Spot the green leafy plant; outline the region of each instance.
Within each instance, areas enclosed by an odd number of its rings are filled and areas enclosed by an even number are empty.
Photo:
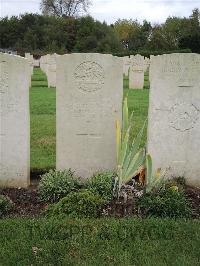
[[[130,139],[130,132],[132,125],[132,118],[133,114],[129,117],[128,109],[127,98],[125,98],[123,104],[122,127],[121,128],[119,119],[116,122],[116,127],[117,149],[117,173],[114,184],[114,188],[113,193],[115,197],[119,198],[122,186],[127,184],[134,176],[137,172],[140,166],[144,163],[145,159],[145,150],[140,148],[139,149],[140,145],[145,126],[146,120],[136,139],[131,142]]]
[[[92,176],[88,183],[88,190],[95,194],[96,194],[100,195],[103,199],[109,202],[112,200],[112,191],[113,187],[114,173],[110,172],[101,172],[103,173],[98,173]]]
[[[49,216],[59,216],[57,215],[66,216],[64,215],[69,216],[75,218],[87,218],[98,217],[106,203],[106,201],[102,199],[99,195],[95,194],[94,194],[90,191],[84,190],[82,190],[78,192],[72,192],[65,197],[61,199],[58,203],[50,206],[49,207],[46,211],[46,215]]]
[[[165,173],[161,173],[161,169],[158,169],[154,176],[152,169],[152,159],[150,154],[147,154],[146,157],[146,177],[145,192],[148,193],[154,191],[156,191],[163,187],[167,181],[164,177]]]
[[[50,202],[52,203],[57,202],[62,198],[68,195],[71,191],[75,191],[81,187],[81,185],[80,181],[74,174],[71,170],[59,171],[55,170],[51,170],[48,172],[41,176],[41,180],[39,184],[38,190],[38,194],[41,201]]]
[[[13,208],[14,207],[14,203],[7,197],[3,195],[0,195],[0,218],[1,218],[5,215],[9,213]]]
[[[162,189],[156,193],[153,193],[145,194],[140,198],[138,200],[137,204],[143,215],[148,216],[160,217],[179,218],[190,218],[192,214],[192,209],[190,204],[187,200],[183,192],[179,192],[171,189]]]

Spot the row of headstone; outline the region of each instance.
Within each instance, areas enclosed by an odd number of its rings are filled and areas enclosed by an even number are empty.
[[[33,57],[34,56],[29,53],[25,53],[25,58],[27,58],[31,67],[31,72],[33,72],[33,67],[40,67],[43,71],[46,74],[48,83],[48,87],[56,87],[56,59],[59,55],[55,53],[53,54],[49,54],[42,56],[41,57],[39,60],[34,59]]]
[[[40,66],[43,71],[47,76],[48,83],[48,87],[56,87],[56,58],[60,55],[54,54],[48,54],[46,55],[41,57],[40,60]]]
[[[110,55],[92,54],[73,54],[60,56],[56,59],[57,71],[57,91],[56,102],[57,107],[56,164],[58,170],[73,168],[81,177],[87,177],[98,171],[116,169],[115,119],[121,119],[121,105],[123,94],[122,74],[123,74],[122,59]],[[187,182],[192,185],[200,185],[200,75],[200,55],[194,54],[173,54],[153,57],[151,61],[150,77],[151,81],[148,133],[148,152],[152,153],[154,169],[161,168],[166,171],[166,177],[185,177]],[[0,140],[1,149],[0,172],[0,184],[10,186],[27,186],[29,182],[29,155],[30,151],[29,142],[30,135],[29,114],[29,84],[30,72],[28,68],[28,60],[15,56],[0,54],[0,62],[1,70],[0,83],[1,117]],[[136,63],[136,71],[141,70]]]
[[[123,72],[125,76],[129,76],[129,88],[132,89],[143,89],[144,83],[144,74],[148,69],[150,65],[150,59],[148,58],[144,58],[143,56],[139,55],[134,55],[136,56],[131,55],[129,58],[129,56],[123,57]]]
[[[123,94],[123,82],[122,59],[110,55],[90,54],[73,54],[61,56],[57,58],[57,139],[57,169],[62,169],[73,168],[81,177],[87,177],[99,170],[115,169],[116,159],[115,130],[115,119],[121,119],[121,106]],[[1,120],[2,120],[0,132],[1,152],[0,184],[7,186],[19,186],[23,187],[28,186],[30,181],[29,177],[30,161],[29,163],[30,145],[29,140],[30,134],[29,111],[29,84],[30,74],[29,67],[30,63],[28,59],[0,54],[1,70],[0,83],[1,99]]]
[[[34,66],[34,62],[33,55],[32,55],[29,53],[25,53],[25,58],[27,59],[29,66],[29,73],[30,71],[29,80],[29,87],[31,87],[31,81],[32,83],[31,77],[33,73]]]

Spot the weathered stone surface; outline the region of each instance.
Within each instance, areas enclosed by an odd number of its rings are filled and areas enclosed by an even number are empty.
[[[40,67],[45,74],[48,75],[48,65],[50,57],[50,55],[48,54],[46,55],[41,57],[40,60]]]
[[[131,64],[129,74],[129,87],[132,89],[143,89],[144,83],[144,68],[145,70],[144,61],[144,57],[141,56],[141,55],[137,55],[135,56],[131,56]]]
[[[25,53],[25,57],[28,61],[29,65],[29,73],[30,71],[29,80],[29,87],[31,87],[31,83],[32,83],[31,77],[33,73],[34,66],[34,62],[33,55],[32,55],[29,53]]]
[[[34,63],[33,55],[32,55],[29,53],[25,53],[25,57],[28,61],[31,69],[31,75],[33,73]]]
[[[121,108],[123,92],[123,64],[122,59],[110,55],[94,54],[73,54],[69,55],[64,55],[57,58],[57,169],[66,169],[70,168],[76,171],[81,177],[88,177],[97,171],[104,170],[113,170],[116,166],[116,145],[115,120],[121,118]]]
[[[33,59],[33,66],[38,68],[39,66],[40,68],[40,60],[38,59]]]
[[[145,72],[149,69],[150,65],[150,59],[146,57],[144,60],[144,70]]]
[[[193,185],[200,185],[200,55],[194,54],[173,54],[151,57],[151,83],[150,98],[149,117],[148,140],[148,151],[153,157],[154,170],[158,168],[167,169],[166,177],[185,177],[188,184]]]
[[[131,64],[131,60],[130,60],[129,56],[125,56],[124,58],[123,56],[123,75],[124,73],[127,77],[129,74],[129,69]]]
[[[47,72],[48,86],[51,87],[56,87],[56,59],[58,55],[56,54],[52,54],[51,56],[50,54],[48,61]]]
[[[30,132],[29,109],[29,91],[30,69],[28,60],[21,57],[0,53],[0,186],[6,186],[25,187],[29,185],[30,159]]]

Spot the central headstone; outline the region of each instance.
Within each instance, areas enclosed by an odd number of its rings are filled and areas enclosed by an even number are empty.
[[[144,57],[140,55],[134,55],[136,56],[131,56],[131,62],[129,74],[129,87],[132,89],[143,89],[144,83],[144,71],[145,67],[144,62]]]
[[[64,55],[57,58],[57,169],[66,169],[70,168],[76,171],[81,177],[88,177],[97,171],[112,170],[116,167],[116,143],[115,122],[116,118],[121,120],[121,108],[123,93],[123,66],[122,59],[110,55],[94,54],[73,54],[69,55]]]
[[[151,57],[150,76],[151,82],[149,116],[148,141],[148,150],[153,158],[154,170],[161,168],[166,171],[166,177],[185,177],[188,184],[195,185],[200,185],[200,55],[194,54],[173,54]]]
[[[29,107],[29,87],[30,73],[28,60],[21,57],[0,53],[0,186],[24,187],[28,186],[30,181],[29,177],[30,173],[30,130]]]

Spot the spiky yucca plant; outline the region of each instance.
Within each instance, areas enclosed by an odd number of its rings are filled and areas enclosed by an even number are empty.
[[[132,119],[133,115],[132,113],[129,119],[128,109],[127,98],[125,98],[123,103],[122,126],[121,128],[119,119],[116,121],[117,155],[117,174],[115,180],[113,192],[114,196],[115,197],[119,198],[122,186],[127,184],[134,176],[137,172],[140,167],[144,163],[145,159],[145,150],[139,148],[143,134],[146,122],[144,123],[143,127],[138,134],[135,140],[133,140],[131,144],[130,137],[130,132],[132,125]]]
[[[160,168],[156,171],[155,175],[153,174],[152,167],[152,159],[150,154],[147,154],[146,157],[146,177],[145,192],[148,193],[149,193],[156,190],[157,191],[163,187],[164,187],[165,183],[166,183],[166,179],[164,178],[165,172],[163,173],[161,173],[161,169]]]

